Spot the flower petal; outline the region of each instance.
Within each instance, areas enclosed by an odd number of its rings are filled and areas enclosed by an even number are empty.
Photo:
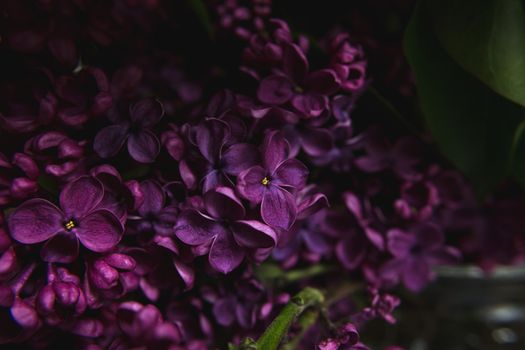
[[[413,235],[408,234],[398,229],[392,229],[387,232],[388,241],[387,245],[390,252],[393,255],[398,258],[402,258],[408,256],[412,247],[415,243],[416,239]]]
[[[277,186],[270,185],[268,190],[264,194],[261,206],[261,216],[266,224],[277,227],[287,229],[293,224],[296,218],[296,211],[297,211],[294,198],[291,193]]]
[[[149,214],[156,214],[160,212],[164,206],[165,202],[165,194],[162,188],[156,181],[150,180],[146,180],[140,183],[140,187],[143,193],[143,201],[137,210],[142,217],[146,216]]]
[[[224,152],[222,156],[223,170],[228,174],[237,176],[243,171],[259,163],[259,151],[252,145],[244,143],[239,143],[231,146]]]
[[[287,78],[283,76],[274,75],[265,78],[260,82],[259,87],[257,92],[257,96],[260,101],[266,104],[275,105],[280,105],[285,103],[291,99],[294,93],[293,90],[293,83]]]
[[[147,130],[143,130],[140,132],[135,134],[131,134],[128,138],[127,147],[129,153],[132,158],[137,161],[143,163],[150,163],[154,161],[160,151],[160,143],[156,136],[151,131]]]
[[[266,188],[261,181],[266,177],[266,171],[260,166],[254,166],[244,171],[238,176],[237,181],[237,189],[241,195],[243,197],[253,203],[257,204],[261,202],[263,197],[263,194]]]
[[[236,242],[243,247],[255,249],[260,248],[267,248],[275,246],[277,239],[277,234],[272,228],[256,220],[247,220],[243,221],[237,221],[231,224],[231,228]]]
[[[302,113],[306,116],[312,117],[316,117],[320,116],[323,111],[327,109],[328,105],[328,100],[326,96],[316,94],[308,93],[303,94],[298,94],[293,97],[291,102],[294,108],[298,111]]]
[[[32,199],[25,202],[14,210],[8,217],[8,224],[11,235],[15,240],[25,244],[30,244],[42,242],[63,230],[62,224],[64,219],[63,214],[55,205],[43,199]]]
[[[143,128],[147,128],[153,126],[158,123],[164,114],[164,110],[162,104],[158,100],[149,98],[141,100],[130,107],[130,117],[134,125],[139,126]]]
[[[66,185],[60,194],[60,205],[63,211],[65,212],[67,219],[74,218],[78,220],[83,216],[95,208],[101,201],[103,199],[104,191],[102,183],[96,178],[89,176],[81,176]]]
[[[275,172],[272,176],[272,179],[276,185],[291,187],[298,190],[302,189],[305,186],[309,171],[303,163],[295,159],[288,159],[279,165]]]
[[[336,92],[339,88],[338,78],[333,70],[327,69],[323,69],[310,73],[305,80],[304,84],[309,90],[318,94],[326,95],[330,95]]]
[[[301,139],[301,145],[304,150],[308,155],[316,157],[321,156],[329,152],[333,148],[334,144],[333,136],[328,130],[319,128],[306,128],[300,131]]]
[[[214,269],[225,274],[230,272],[237,267],[238,267],[244,258],[245,254],[243,250],[239,247],[233,238],[231,232],[225,230],[222,233],[217,235],[211,246],[209,254],[209,262]]]
[[[175,235],[184,243],[192,245],[201,245],[211,240],[214,236],[223,231],[221,226],[216,224],[212,221],[205,218],[195,210],[191,209],[187,209],[181,213],[174,229]]]
[[[309,69],[308,65],[308,61],[305,55],[299,46],[291,43],[285,46],[283,56],[283,68],[285,73],[290,77],[297,83],[300,83],[305,77]]]
[[[105,210],[98,210],[91,213],[79,221],[78,227],[75,231],[76,234],[81,243],[87,248],[96,252],[104,252],[109,250],[119,243],[122,237],[124,229],[121,223],[118,219],[112,212]]]
[[[42,260],[52,263],[69,263],[73,262],[77,259],[79,252],[79,243],[77,238],[74,233],[70,232],[61,232],[50,239],[46,242],[42,249],[40,253]]]
[[[124,143],[126,138],[128,134],[128,127],[121,125],[112,125],[104,128],[97,133],[93,142],[93,148],[98,155],[103,158],[109,158],[115,156],[119,151]]]
[[[403,282],[408,289],[416,292],[422,290],[428,282],[432,279],[433,275],[428,264],[424,260],[420,259],[411,258],[405,262],[405,266],[402,275]]]
[[[273,173],[277,167],[289,157],[290,147],[287,141],[279,131],[271,131],[265,135],[262,148],[263,154],[263,159],[265,168],[271,173]]]
[[[204,204],[207,211],[212,217],[223,221],[224,219],[232,221],[243,219],[245,215],[245,210],[239,198],[237,197],[232,189],[228,187],[218,187],[216,189],[206,192],[204,196]]]

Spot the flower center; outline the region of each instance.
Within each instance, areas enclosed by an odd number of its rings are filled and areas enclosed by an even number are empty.
[[[64,225],[64,228],[68,231],[70,231],[77,226],[74,220],[70,219],[71,220],[66,221]]]
[[[270,183],[270,179],[269,181],[268,177],[264,177],[261,181],[261,184],[265,186],[268,186]]]

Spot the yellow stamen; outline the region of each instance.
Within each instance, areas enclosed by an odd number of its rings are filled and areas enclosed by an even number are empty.
[[[266,177],[264,177],[261,181],[261,183],[265,186],[267,186],[270,182],[270,180]]]
[[[65,223],[65,227],[67,230],[71,230],[72,229],[76,226],[73,220],[70,220]]]

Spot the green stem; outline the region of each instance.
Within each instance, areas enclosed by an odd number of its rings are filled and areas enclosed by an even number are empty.
[[[324,295],[318,290],[313,288],[307,287],[300,292],[295,296],[291,300],[284,308],[281,312],[272,322],[256,343],[257,350],[276,350],[279,346],[291,325],[306,309],[313,306],[320,305],[324,302]]]

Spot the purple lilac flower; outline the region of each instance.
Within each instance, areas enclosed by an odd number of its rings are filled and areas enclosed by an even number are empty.
[[[109,82],[104,72],[98,68],[88,67],[81,70],[78,74],[59,77],[55,83],[56,93],[59,98],[58,109],[58,116],[65,124],[73,126],[78,126],[86,122],[93,116],[99,116],[108,111],[112,104],[112,98],[109,91]]]
[[[260,101],[272,105],[281,105],[285,103],[290,102],[294,109],[303,114],[307,118],[318,117],[329,108],[329,101],[327,95],[333,94],[338,90],[339,86],[338,78],[332,70],[326,69],[310,72],[307,59],[301,49],[296,44],[289,44],[284,47],[283,58],[283,74],[277,74],[264,78],[260,83],[257,95]]]
[[[99,206],[104,196],[103,185],[97,180],[91,177],[84,176],[67,184],[60,194],[60,208],[45,199],[37,198],[28,200],[14,210],[8,217],[8,225],[12,237],[20,243],[31,244],[46,242],[41,252],[42,258],[46,261],[68,263],[73,261],[77,258],[79,251],[79,240],[87,249],[97,252],[103,252],[108,251],[120,241],[124,230],[122,224],[114,214],[106,209],[101,209]]]
[[[150,129],[159,122],[164,113],[162,106],[158,101],[150,99],[144,99],[130,106],[129,113],[129,118],[119,120],[120,117],[114,116],[112,121],[116,124],[106,127],[98,132],[94,140],[94,149],[102,158],[109,158],[115,156],[127,140],[127,150],[131,157],[137,161],[143,163],[150,163],[154,161],[160,150],[160,143],[156,136]]]
[[[16,341],[20,341],[27,338],[35,332],[39,326],[39,321],[38,316],[34,308],[30,306],[27,302],[17,297],[11,288],[0,284],[0,323],[3,325],[0,329],[0,344],[3,344]]]
[[[47,131],[27,140],[24,146],[24,152],[28,155],[40,165],[44,167],[46,173],[66,180],[74,178],[84,174],[84,168],[85,152],[84,148],[86,141],[77,141],[69,137],[64,133],[56,131]]]
[[[455,264],[459,259],[460,255],[459,251],[455,248],[445,245],[443,232],[435,225],[427,223],[421,223],[408,232],[398,229],[392,229],[387,233],[388,239],[387,243],[388,251],[393,255],[393,259],[389,261],[382,267],[381,272],[382,277],[387,281],[396,283],[397,281],[402,280],[405,286],[412,291],[419,291],[434,277],[432,269],[435,265],[446,264]]]
[[[254,166],[242,172],[237,179],[237,189],[242,196],[254,204],[261,203],[261,218],[269,225],[281,228],[288,229],[296,219],[297,210],[293,193],[301,189],[305,186],[308,174],[308,170],[302,162],[289,157],[290,148],[288,143],[278,131],[272,131],[266,135],[262,145],[263,165]]]
[[[182,212],[175,227],[175,234],[183,242],[194,246],[209,245],[209,262],[214,269],[223,273],[228,273],[238,266],[249,252],[261,248],[269,248],[274,246],[277,239],[275,231],[267,225],[255,220],[245,220],[245,209],[231,188],[225,187],[219,187],[204,194],[204,206],[206,213],[202,213],[194,209],[188,209]]]
[[[362,88],[365,84],[365,80],[367,63],[364,57],[364,53],[361,47],[352,45],[349,40],[349,35],[346,33],[341,33],[333,38],[329,44],[331,53],[331,68],[336,72],[342,88],[347,91],[356,91]]]
[[[338,328],[335,332],[335,335],[320,342],[317,347],[320,350],[367,350],[370,349],[363,344],[359,342],[359,335],[357,330],[355,326],[350,323],[346,323]]]
[[[0,205],[4,205],[16,200],[24,199],[37,192],[38,188],[37,178],[38,178],[40,172],[37,165],[33,159],[24,153],[15,153],[11,162],[0,151],[0,169],[2,169],[0,176]]]
[[[243,171],[259,162],[259,152],[254,146],[246,143],[235,143],[231,145],[227,145],[230,132],[229,125],[218,119],[211,119],[198,125],[195,129],[195,140],[198,148],[205,160],[202,182],[203,192],[206,192],[218,186],[234,185],[230,177],[239,175]]]

